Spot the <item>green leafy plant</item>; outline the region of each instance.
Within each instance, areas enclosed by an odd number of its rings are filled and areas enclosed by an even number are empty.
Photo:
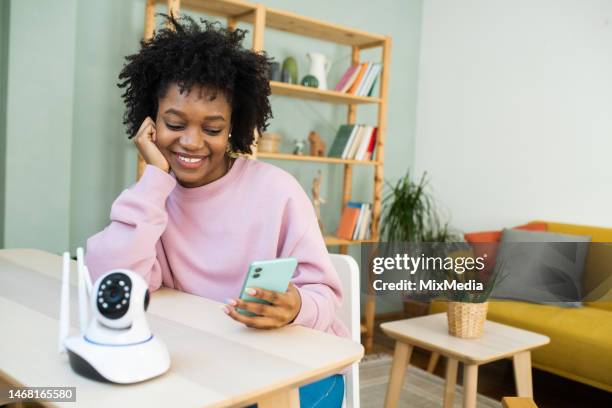
[[[427,189],[427,174],[423,174],[418,182],[412,180],[408,172],[404,177],[400,178],[395,185],[385,182],[391,191],[383,198],[383,207],[381,235],[388,242],[449,242],[459,240],[459,236],[451,230],[447,222],[441,222],[432,198]]]
[[[482,283],[482,290],[447,290],[440,294],[444,300],[456,302],[475,303],[485,303],[490,297],[492,292],[496,286],[504,280],[507,275],[504,271],[506,261],[498,259],[495,266],[487,276],[483,276],[478,270],[472,270],[459,274],[452,270],[448,271],[438,271],[434,276],[441,280],[454,281],[465,284],[471,280]]]

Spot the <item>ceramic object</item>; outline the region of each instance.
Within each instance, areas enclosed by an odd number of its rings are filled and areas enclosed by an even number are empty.
[[[309,74],[315,76],[319,82],[318,89],[327,89],[327,75],[331,67],[331,63],[328,61],[326,56],[320,53],[310,52],[306,54],[310,61]]]
[[[318,79],[314,76],[309,74],[304,77],[301,82],[301,85],[309,87],[318,88],[319,83]]]
[[[286,69],[282,69],[281,72],[281,81],[287,83],[291,83],[291,77],[290,73]]]
[[[294,84],[298,84],[298,73],[297,64],[296,60],[292,57],[289,57],[284,60],[282,68],[283,70],[288,72],[290,77],[290,82]]]
[[[273,62],[270,64],[269,75],[269,79],[273,81],[281,81],[281,66],[279,62]]]

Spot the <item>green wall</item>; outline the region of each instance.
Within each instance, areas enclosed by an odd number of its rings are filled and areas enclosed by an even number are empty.
[[[75,58],[76,10],[76,0],[52,1],[18,0],[10,3],[6,144],[4,246],[9,247],[32,247],[59,252],[69,247],[69,233],[71,180],[70,161],[73,131],[73,93]]]
[[[9,28],[9,23],[10,5],[9,0],[0,0],[0,214],[4,214],[5,202],[5,180],[6,176],[5,172],[6,158],[6,100],[7,94],[8,60]],[[0,231],[4,231],[4,217],[0,215]],[[0,247],[4,246],[4,234],[0,232]]]
[[[87,238],[107,226],[111,204],[120,192],[135,181],[136,150],[126,137],[122,122],[123,106],[116,83],[126,55],[138,49],[144,21],[144,0],[66,0],[49,2],[40,0],[13,0],[11,4],[8,70],[8,118],[6,140],[6,171],[4,233],[4,246],[9,247],[34,247],[58,253],[84,244]],[[312,17],[390,36],[393,40],[385,172],[385,178],[392,180],[404,174],[413,161],[416,106],[416,91],[422,0],[380,0],[374,8],[370,2],[346,0],[328,1],[269,0],[262,3]],[[318,130],[330,145],[337,127],[346,120],[346,107],[272,96],[274,116],[270,129],[284,134],[283,150],[290,150],[295,138],[305,139],[310,130]],[[307,51],[324,52],[333,63],[327,82],[333,86],[350,63],[350,48],[267,29],[264,40],[267,52],[280,61],[290,55],[297,59],[301,78],[308,70]],[[334,231],[339,221],[342,178],[342,166],[324,166],[322,196],[328,201],[321,210],[328,230]],[[354,172],[353,199],[371,202],[373,169],[359,166]],[[320,165],[273,162],[294,174],[309,193],[312,179]],[[359,107],[358,122],[376,123],[375,107]],[[380,51],[367,51],[362,54],[363,59],[380,60]],[[350,253],[358,259],[359,253],[355,246]]]

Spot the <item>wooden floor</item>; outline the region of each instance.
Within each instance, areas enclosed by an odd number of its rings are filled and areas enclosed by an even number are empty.
[[[612,393],[608,392],[560,377],[534,368],[533,373],[534,399],[539,408],[612,408]],[[503,360],[491,363],[479,367],[478,384],[478,392],[499,401],[504,396],[513,396],[515,393],[512,364],[511,360]],[[377,317],[375,328],[373,353],[384,353],[393,354],[395,342],[385,335],[379,327],[380,323],[401,319],[403,315],[399,314]],[[412,355],[411,364],[426,370],[430,352],[416,348]],[[441,358],[435,371],[436,376],[444,377],[445,359]],[[461,384],[461,369],[459,369],[458,384]]]

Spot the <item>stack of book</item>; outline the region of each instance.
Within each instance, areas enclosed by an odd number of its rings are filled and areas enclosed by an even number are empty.
[[[349,201],[342,213],[340,223],[336,235],[340,238],[350,240],[359,240],[368,239],[370,236],[371,212],[372,214],[371,204],[359,202]]]
[[[350,124],[341,125],[331,146],[328,155],[330,157],[336,157],[344,159],[365,160],[372,160],[374,157],[374,153],[376,145],[377,131],[377,127],[366,125]]]
[[[360,64],[351,66],[343,75],[334,90],[344,93],[346,93],[358,96],[371,96],[373,91],[376,80],[383,65],[379,63],[365,62]]]

